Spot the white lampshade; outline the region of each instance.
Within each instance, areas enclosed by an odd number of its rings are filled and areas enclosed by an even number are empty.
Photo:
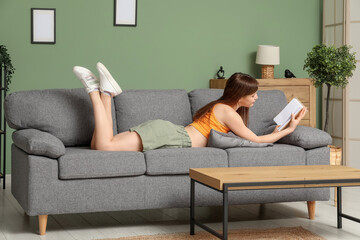
[[[279,65],[280,63],[280,50],[279,46],[265,45],[258,45],[258,48],[256,58],[256,64],[265,65]]]

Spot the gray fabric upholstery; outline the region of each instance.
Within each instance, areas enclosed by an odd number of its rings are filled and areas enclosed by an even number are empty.
[[[268,127],[275,124],[273,118],[286,106],[287,102],[286,97],[282,91],[278,90],[269,90],[267,91],[257,91],[258,99],[250,109],[249,112],[249,127],[255,134],[260,135],[265,135],[264,130],[268,129]]]
[[[11,192],[12,194],[26,212],[32,207],[29,204],[29,200],[30,194],[33,194],[29,190],[30,186],[29,179],[30,172],[31,170],[29,166],[30,164],[28,160],[29,156],[28,154],[19,148],[14,144],[12,144],[11,147]],[[48,161],[53,162],[57,164],[54,159],[47,158]]]
[[[59,89],[37,90],[15,92],[8,95],[5,100],[5,115],[8,125],[14,129],[37,129],[51,134],[58,138],[63,142],[65,146],[78,146],[85,145],[89,146],[93,132],[94,124],[93,110],[90,99],[88,95],[82,87],[78,89]],[[116,123],[115,114],[113,114],[113,124]],[[114,132],[116,132],[116,125],[114,124]]]
[[[144,196],[146,184],[145,175],[133,177],[123,177],[99,179],[62,180],[58,178],[58,161],[40,156],[28,155],[13,144],[12,147],[12,182],[11,180],[12,193],[17,200],[28,215],[33,216],[40,215],[91,212],[125,210],[146,209]]]
[[[59,179],[80,179],[101,178],[112,177],[135,176],[144,174],[146,170],[144,154],[140,152],[127,152],[105,151],[92,150],[88,148],[66,148],[66,154],[58,159],[59,165]]]
[[[35,129],[23,129],[25,130],[20,130],[13,132],[12,137],[13,142],[21,149],[26,152],[32,155],[37,155],[46,156],[52,158],[57,158],[65,154],[65,147],[63,143],[59,139],[52,135],[48,133]]]
[[[227,153],[224,150],[212,148],[184,148],[182,149],[159,149],[147,151],[145,153],[146,169],[147,167],[146,174],[149,175],[162,175],[185,174],[189,174],[189,168],[200,168],[223,167],[228,167]]]
[[[309,150],[306,150],[306,165],[329,165],[330,163],[330,148],[326,146],[327,147],[322,147]]]
[[[222,89],[197,89],[188,93],[189,98],[191,106],[191,112],[193,116],[199,109],[207,104],[212,101],[216,100],[222,96],[224,90]]]
[[[230,148],[241,147],[262,147],[273,146],[273,143],[258,143],[247,140],[242,138],[238,136],[232,132],[226,133],[219,132],[213,129],[211,129],[208,141],[207,147],[212,147],[224,149]]]
[[[209,148],[172,149],[159,149],[146,152],[104,152],[91,150],[87,147],[68,147],[70,146],[89,145],[94,127],[93,110],[88,96],[83,89],[54,89],[18,92],[8,95],[5,101],[5,116],[10,127],[22,131],[21,129],[35,129],[52,135],[60,140],[67,147],[65,154],[56,159],[26,153],[14,144],[12,146],[12,181],[11,188],[12,193],[26,213],[31,216],[40,215],[127,210],[172,207],[189,207],[190,180],[187,174],[190,167],[265,166],[284,165],[329,164],[329,148],[323,147],[305,151],[302,147],[275,143],[273,147],[255,148],[248,147],[223,149]],[[200,89],[187,94],[186,90],[128,90],[114,98],[112,109],[113,113],[114,133],[125,131],[134,126],[151,119],[163,119],[184,126],[191,122],[191,114],[207,103],[220,97],[224,90]],[[229,193],[229,204],[261,203],[295,201],[329,200],[329,189],[283,189],[278,190],[234,191]],[[259,98],[250,112],[250,127],[255,133],[260,134],[273,124],[272,119],[286,104],[285,96],[280,91],[258,91]],[[196,183],[196,206],[222,205],[222,197],[219,193]],[[16,140],[16,144],[20,145],[21,140]],[[192,103],[191,108],[189,98]]]
[[[306,161],[305,159],[306,157],[305,150],[299,147],[294,146],[290,145],[279,144],[275,144],[271,147],[257,148],[236,148],[226,149],[228,154],[229,162],[229,167],[237,167],[260,166],[282,166],[301,165],[305,165]]]
[[[332,143],[332,139],[330,135],[326,132],[319,129],[309,127],[305,126],[297,126],[297,127],[294,132],[286,136],[279,140],[278,139],[278,143],[296,145],[294,146],[299,146],[305,149],[311,149],[326,146]]]
[[[160,119],[169,121],[175,124],[185,126],[189,124],[192,120],[189,99],[185,90],[127,90],[114,98],[115,104],[118,132],[122,132],[127,131],[131,128],[136,126],[149,120]]]
[[[130,210],[175,207],[189,207],[190,202],[190,178],[186,175],[158,176],[142,176],[95,179],[62,180],[57,177],[58,171],[57,161],[45,157],[29,155],[12,144],[12,184],[12,193],[29,216],[74,213]],[[317,200],[329,200],[329,189],[282,189],[276,190],[233,191],[229,192],[229,204],[235,204],[258,203]],[[196,183],[196,206],[222,206],[222,195],[216,191]]]

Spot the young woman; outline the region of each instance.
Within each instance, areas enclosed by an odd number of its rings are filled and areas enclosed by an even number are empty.
[[[222,97],[208,104],[196,112],[193,118],[194,122],[186,127],[170,123],[172,122],[161,120],[152,120],[113,136],[113,128],[111,106],[111,98],[123,92],[120,87],[103,64],[97,62],[97,69],[99,72],[100,80],[98,80],[94,74],[86,68],[75,66],[73,70],[76,76],[80,79],[89,95],[94,108],[95,127],[91,143],[91,149],[107,151],[145,151],[158,148],[175,148],[198,147],[206,147],[211,128],[226,133],[232,130],[236,135],[254,142],[265,142],[272,143],[293,132],[306,112],[305,107],[296,118],[292,114],[292,120],[286,129],[278,131],[276,126],[273,133],[261,136],[254,134],[248,127],[248,120],[249,108],[253,106],[258,97],[257,94],[258,84],[257,80],[249,75],[241,73],[235,73],[228,80]]]

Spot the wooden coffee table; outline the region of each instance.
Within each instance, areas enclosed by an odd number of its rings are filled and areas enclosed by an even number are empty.
[[[221,239],[227,239],[228,235],[228,191],[243,190],[270,189],[301,188],[337,187],[337,193],[338,197],[337,206],[337,227],[342,229],[342,218],[346,218],[360,223],[360,219],[347,215],[342,213],[341,200],[341,187],[352,186],[360,186],[360,169],[356,169],[343,166],[321,165],[311,165],[307,166],[284,166],[262,167],[241,167],[219,168],[193,168],[189,170],[189,175],[191,179],[191,195],[190,218],[190,234],[195,235],[195,224]],[[215,190],[223,194],[223,235],[219,234],[218,232],[199,222],[195,218],[195,182],[199,183]]]

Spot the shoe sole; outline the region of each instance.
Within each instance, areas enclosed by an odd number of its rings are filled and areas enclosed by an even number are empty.
[[[97,67],[98,71],[105,75],[105,76],[109,82],[111,86],[115,89],[116,92],[113,94],[117,95],[121,93],[122,93],[122,91],[120,87],[116,81],[112,76],[105,66],[101,63],[97,63]]]

